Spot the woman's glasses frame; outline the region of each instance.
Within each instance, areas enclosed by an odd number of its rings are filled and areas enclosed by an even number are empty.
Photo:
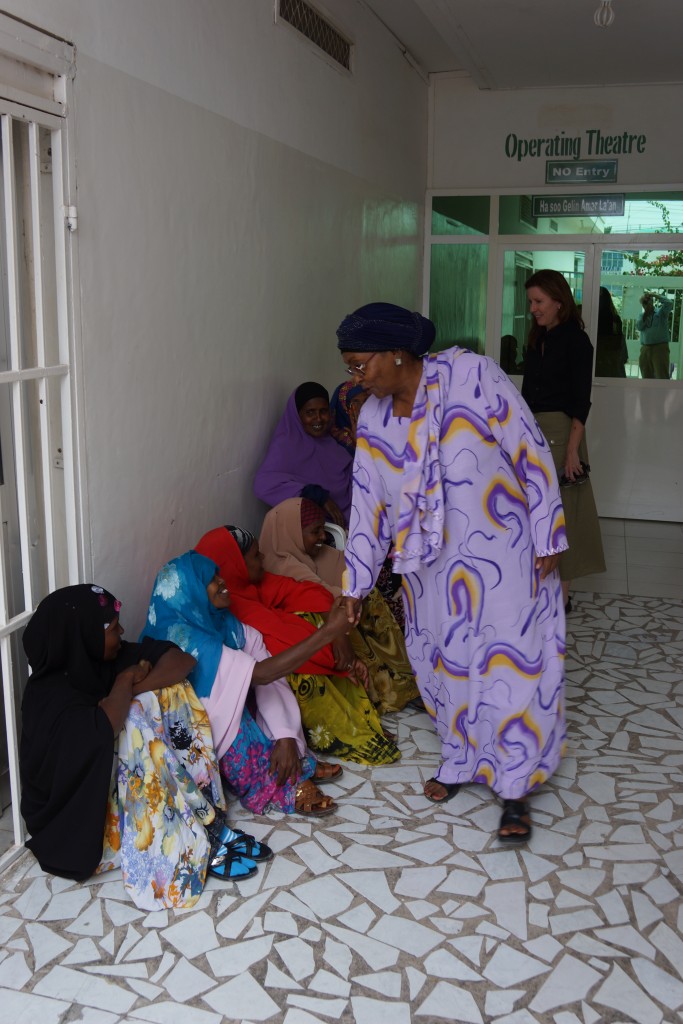
[[[362,377],[365,375],[365,371],[368,364],[372,358],[379,354],[378,352],[373,352],[364,363],[353,364],[346,367],[346,373],[351,376],[356,375]]]

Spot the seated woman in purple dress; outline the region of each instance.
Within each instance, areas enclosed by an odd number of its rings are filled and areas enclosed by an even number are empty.
[[[351,455],[330,436],[330,413],[329,394],[323,386],[314,382],[306,382],[298,387],[289,398],[285,411],[275,430],[266,455],[254,478],[254,494],[271,507],[291,497],[306,497],[324,507],[329,519],[343,527],[348,526],[351,498]]]

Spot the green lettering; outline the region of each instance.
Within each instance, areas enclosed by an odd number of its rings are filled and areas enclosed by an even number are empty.
[[[636,145],[638,152],[642,154],[645,150],[646,142],[646,135],[642,134],[638,136]]]
[[[594,138],[596,134],[599,136],[599,129],[587,129],[586,133],[588,137],[588,155],[592,155],[594,151]]]

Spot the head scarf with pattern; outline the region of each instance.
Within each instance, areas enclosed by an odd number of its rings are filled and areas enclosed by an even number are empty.
[[[229,532],[236,542],[242,555],[246,555],[256,541],[255,535],[245,529],[232,525],[228,525],[224,528]]]
[[[337,330],[338,347],[341,351],[374,352],[404,350],[417,357],[426,355],[434,341],[436,332],[432,321],[418,313],[390,303],[379,302],[365,305],[345,317]]]
[[[195,551],[190,551],[166,564],[158,574],[152,591],[146,624],[143,630],[144,635],[172,641],[197,660],[197,665],[188,677],[199,697],[208,696],[211,692],[224,646],[239,650],[244,647],[245,637],[243,626],[230,611],[215,608],[209,598],[206,588],[218,571],[215,562]]]

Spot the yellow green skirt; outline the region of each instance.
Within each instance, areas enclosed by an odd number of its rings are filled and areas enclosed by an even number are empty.
[[[350,638],[355,654],[365,662],[369,671],[369,686],[368,695],[380,714],[401,710],[410,701],[418,697],[419,692],[406,649],[404,637],[384,598],[375,587],[364,600],[359,626],[351,632]]]
[[[307,741],[311,749],[322,754],[357,763],[379,765],[394,762],[402,756],[396,744],[384,734],[379,714],[362,686],[354,683],[346,677],[305,674],[292,674],[287,677],[298,703]],[[301,616],[317,625],[323,621],[321,616],[314,613],[307,613]]]

